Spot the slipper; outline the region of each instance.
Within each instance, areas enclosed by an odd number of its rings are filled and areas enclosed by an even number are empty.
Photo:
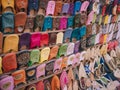
[[[39,3],[39,8],[46,9],[48,4],[48,1],[50,0],[40,0]]]
[[[47,80],[45,80],[44,83],[44,90],[51,90],[51,85],[49,81]]]
[[[75,57],[74,53],[73,55],[68,56],[67,65],[68,67],[73,65],[73,62],[75,58]]]
[[[12,76],[4,75],[2,77],[1,75],[0,82],[0,89],[6,90],[7,87],[7,90],[13,90],[14,88],[14,80]]]
[[[12,73],[12,77],[14,78],[14,85],[16,86],[23,83],[26,84],[26,75],[25,70],[21,69],[22,70],[18,70]],[[18,78],[18,76],[19,76],[19,77]]]
[[[60,18],[58,17],[54,17],[53,20],[53,29],[58,30],[59,30],[60,24]]]
[[[56,75],[54,75],[52,79],[51,84],[52,90],[60,90],[60,81],[58,76]]]
[[[50,51],[49,60],[54,59],[52,58],[56,58],[59,48],[59,46],[55,45],[57,46],[52,47]]]
[[[55,61],[50,61],[46,63],[45,70],[45,76],[46,76],[50,75],[54,73],[53,71],[54,69],[54,65]]]
[[[44,24],[44,19],[45,18],[44,15],[40,14],[39,15],[36,15],[36,17],[34,18],[34,24],[33,25],[35,26],[33,28],[34,28],[34,32],[38,27],[39,31],[42,31],[43,25]],[[31,20],[32,21],[32,20]],[[32,22],[31,22],[32,23]]]
[[[83,12],[84,11],[85,13],[90,3],[88,2],[90,1],[84,1],[81,6],[80,12]]]
[[[79,52],[80,41],[76,41],[78,42],[75,42],[74,51],[75,54]]]
[[[16,8],[16,12],[19,12],[23,10],[23,12],[26,12],[27,14],[27,8],[29,4],[28,5],[28,0],[21,0],[23,1],[19,0],[16,0],[15,2]]]
[[[43,27],[43,31],[52,30],[53,26],[52,28],[53,24],[53,18],[51,16],[47,16],[46,18],[45,16]]]
[[[16,14],[15,17],[15,33],[22,33],[24,30],[25,25],[27,17],[26,13],[22,12],[20,12]],[[22,19],[21,20],[21,18],[22,18]]]
[[[68,15],[73,15],[74,7],[74,3],[70,3],[69,9],[68,13],[70,14]]]
[[[73,62],[72,66],[73,64],[73,67],[80,64],[80,53],[76,53],[74,58]]]
[[[68,57],[66,56],[62,58],[61,70],[63,70],[67,68],[68,66],[67,65]]]
[[[79,35],[81,36],[78,38],[81,38],[85,36],[86,34],[86,26],[85,25],[81,27],[80,28],[79,32],[80,34]]]
[[[79,38],[80,34],[79,36],[79,30],[81,29],[77,28],[73,30],[71,36],[70,41],[75,42],[81,38]]]
[[[74,5],[74,13],[73,11],[74,15],[78,12],[80,11],[81,5],[82,4],[81,1],[76,1]]]
[[[36,78],[39,79],[41,77],[45,76],[45,70],[46,64],[43,64],[39,65],[36,69]]]
[[[57,38],[57,34],[55,33],[50,33],[49,36],[49,44],[51,45],[55,45],[56,43]]]
[[[88,37],[92,35],[92,24],[90,24],[86,26],[87,30],[86,31],[86,37]]]
[[[4,34],[9,33],[13,33],[14,31],[14,14],[11,12],[6,12],[2,14],[2,31]],[[11,30],[5,30],[9,28]]]
[[[17,60],[18,68],[23,68],[28,66],[29,64],[30,56],[30,52],[26,50],[22,50],[24,51],[20,51],[17,55]]]
[[[58,34],[57,32],[57,37],[56,44],[62,44],[63,42],[63,32],[59,32]]]
[[[39,81],[36,85],[36,90],[44,90],[44,85],[43,81]]]
[[[67,48],[66,55],[66,56],[70,55],[74,53],[75,44],[73,43],[69,43]]]
[[[34,31],[33,30],[34,24],[34,17],[32,17],[28,16],[26,22],[25,26],[25,30],[23,31],[26,31],[26,29],[30,29],[29,33],[30,32]]]
[[[41,40],[40,45],[41,47],[46,46],[48,45],[49,39],[49,34],[47,33],[41,33]]]
[[[87,44],[86,40],[86,36],[84,39],[83,37],[80,41],[80,45],[79,50],[82,51],[85,49],[86,49],[86,42]]]
[[[70,42],[70,40],[72,32],[72,28],[68,29],[70,28],[66,29],[65,33],[64,34],[64,42]]]
[[[115,15],[117,14],[117,5],[115,5],[112,10],[112,14]]]
[[[88,16],[88,19],[86,25],[90,25],[88,24],[92,23],[94,15],[94,11],[91,11]]]
[[[62,8],[62,1],[55,1],[55,8],[54,15],[57,16],[61,14]]]
[[[68,82],[68,77],[67,72],[63,71],[61,75],[60,76],[60,82],[61,90],[64,90],[64,87],[68,84],[69,80]]]
[[[68,90],[72,90],[73,86],[73,83],[74,77],[72,68],[70,68],[68,72],[68,79],[69,81],[68,86]],[[75,88],[75,90],[76,90],[76,89]]]
[[[56,60],[54,64],[54,68],[53,72],[55,73],[60,71],[61,69],[62,62],[62,58],[60,58]]]
[[[80,14],[76,14],[74,17],[74,28],[76,28],[80,26],[80,17],[81,15]]]
[[[54,15],[55,7],[55,1],[48,1],[48,3],[46,11],[46,15]]]
[[[16,70],[17,68],[16,54],[14,53],[8,53],[10,54],[6,54],[3,58],[2,63],[3,71],[6,72],[10,72],[12,70]]]
[[[40,58],[39,60],[40,57],[40,53],[39,49],[34,49],[36,50],[32,50],[30,53],[30,61],[31,65],[38,63],[39,63]]]
[[[32,1],[34,0],[29,0],[28,3],[28,12],[30,15],[30,11],[33,10],[37,12],[39,7],[38,3],[39,1],[40,0],[36,0]]]
[[[68,17],[67,27],[69,28],[73,28],[73,26],[74,16],[69,16],[71,17]]]
[[[67,28],[67,17],[64,16],[60,18],[60,21],[59,30],[63,30]]]
[[[15,13],[15,9],[14,4],[15,6],[14,0],[9,0],[11,1],[5,0],[1,0],[2,8],[3,10],[1,11],[5,12],[6,10],[6,9],[10,8],[12,11],[13,12]]]
[[[26,78],[27,82],[31,82],[31,81],[36,79],[36,66],[31,66],[33,67],[30,67],[25,70],[26,74]]]
[[[30,41],[31,35],[28,33],[25,33],[21,34],[21,35],[19,39],[19,50],[23,50],[31,48],[30,47]]]
[[[58,57],[65,56],[67,49],[68,45],[66,44],[64,44],[60,46],[57,57],[60,58]]]
[[[41,35],[39,32],[35,32],[37,33],[34,33],[31,35],[30,48],[31,49],[38,47],[40,47],[40,43]]]
[[[10,35],[9,34],[6,38],[5,36],[4,45],[3,52],[6,53],[12,51],[17,52],[18,51],[18,47],[19,39],[18,35],[14,34]],[[13,41],[14,41],[14,42],[13,43]]]
[[[69,9],[70,5],[69,3],[64,3],[62,7],[62,14],[68,14]]]
[[[81,25],[85,25],[87,20],[87,14],[88,13],[84,12],[79,13],[81,14],[80,19],[80,23]]]
[[[47,61],[49,57],[50,52],[50,48],[48,47],[46,47],[42,49],[40,55],[40,63]]]

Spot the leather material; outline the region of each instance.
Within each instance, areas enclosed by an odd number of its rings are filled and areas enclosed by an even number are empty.
[[[2,63],[4,72],[8,72],[12,70],[16,70],[17,68],[16,54],[14,53],[8,53],[10,54],[6,54],[3,58]]]
[[[53,72],[56,73],[54,72],[59,72],[61,70],[62,58],[60,58],[56,60],[54,64],[54,68]]]
[[[74,5],[74,15],[78,12],[80,11],[81,5],[82,3],[80,1],[76,1]]]
[[[43,64],[39,65],[36,69],[36,78],[39,79],[41,77],[45,76],[45,68],[46,64]]]
[[[58,17],[54,17],[53,20],[53,29],[58,30],[59,28],[60,22],[60,18]]]
[[[6,36],[5,40],[4,41],[4,45],[3,52],[6,53],[12,51],[17,52],[18,51],[18,47],[19,39],[18,35],[14,34],[12,35],[10,35]],[[14,42],[13,43],[13,41],[14,41]]]
[[[76,14],[74,18],[74,28],[81,26],[80,25],[80,14]]]
[[[43,81],[41,81],[37,83],[36,86],[36,90],[44,90],[44,85]]]
[[[35,19],[34,20],[34,30],[37,28],[41,29],[38,31],[42,31],[43,26],[44,22],[44,15],[36,15]]]
[[[78,53],[79,51],[80,41],[78,41],[75,43],[74,52],[74,53]]]
[[[67,17],[61,17],[60,20],[60,24],[59,29],[62,30],[67,28]]]
[[[39,3],[39,8],[41,8],[46,9],[47,7],[48,1],[50,0],[40,0]]]
[[[26,77],[25,70],[18,70],[12,73],[12,77],[14,78],[14,85],[18,85],[22,83],[24,83],[25,85],[26,81]]]
[[[14,88],[14,80],[12,76],[4,75],[2,77],[1,75],[0,82],[0,89],[3,90],[13,90]]]
[[[31,36],[30,33],[24,33],[20,36],[19,40],[20,38],[19,43],[19,50],[29,49],[30,47],[30,40]]]
[[[1,0],[2,8],[3,10],[1,11],[5,12],[5,10],[7,7],[11,7],[13,12],[15,13],[14,4],[15,6],[14,0],[9,0],[11,1],[7,0]]]
[[[53,47],[52,47],[50,51],[49,60],[54,59],[52,58],[56,58],[59,48],[59,46],[55,46]]]
[[[61,32],[57,33],[56,45],[57,44],[62,44],[63,42],[63,32]]]
[[[41,41],[40,46],[42,47],[43,46],[47,46],[49,42],[49,34],[47,33],[42,33],[41,36]]]
[[[32,17],[28,16],[26,21],[25,28],[26,29],[30,29],[32,33],[33,30],[34,24],[34,17]]]
[[[47,61],[49,57],[50,52],[50,48],[48,47],[46,47],[42,49],[40,55],[40,63]]]
[[[45,76],[47,76],[53,74],[54,65],[54,61],[51,61],[47,63],[45,69]]]
[[[50,90],[56,90],[56,89],[60,90],[60,81],[58,76],[56,75],[54,75],[53,79],[52,77],[51,85],[52,89]]]
[[[40,53],[39,49],[34,49],[36,50],[32,50],[30,53],[30,59],[31,65],[36,64],[34,63],[39,63],[40,55]]]
[[[55,10],[54,15],[56,16],[60,14],[62,10],[62,1],[56,1],[55,6]]]
[[[73,39],[79,40],[80,39],[79,36],[79,28],[77,28],[73,30],[71,36],[71,42],[72,40]]]
[[[24,9],[24,12],[27,12],[28,2],[28,0],[16,0],[15,3],[16,7],[16,11],[19,12],[20,12],[21,9]]]
[[[2,31],[2,15],[0,15],[0,31]]]
[[[64,45],[60,46],[58,53],[58,57],[65,56],[67,49],[68,45],[66,44],[62,44]]]
[[[46,11],[46,15],[53,15],[55,10],[55,1],[49,1],[47,7]]]
[[[73,30],[71,29],[67,29],[64,34],[64,42],[68,42],[67,41],[68,38],[70,41],[71,35]]]
[[[15,30],[16,28],[15,33],[22,33],[24,30],[25,25],[27,17],[26,13],[22,12],[20,12],[16,14],[15,17]],[[22,30],[19,30],[18,27],[22,27]],[[21,20],[21,18],[22,18],[22,19]]]
[[[34,33],[31,35],[31,37],[30,48],[32,49],[38,47],[40,47],[40,42],[41,34],[38,32]]]
[[[24,51],[20,51],[17,55],[17,60],[18,68],[20,68],[27,67],[30,59],[30,52],[26,50],[22,50]]]
[[[40,1],[38,0],[28,0],[28,9],[29,11],[33,9],[37,11],[39,7],[38,2]]]
[[[73,3],[70,3],[70,5],[68,13],[71,15],[73,15],[74,5]]]
[[[71,17],[68,17],[67,27],[69,28],[73,28],[74,22],[73,24],[74,18],[74,16],[69,16]]]
[[[56,41],[57,37],[56,33],[50,33],[49,39],[50,37],[49,41],[49,45],[50,44],[53,45],[51,44],[56,44]]]
[[[36,66],[32,66],[34,67],[30,67],[26,69],[26,79],[27,81],[31,81],[35,79],[36,79]]]
[[[12,29],[11,32],[9,32],[10,33],[13,33],[14,31],[14,14],[11,12],[6,12],[2,14],[2,31],[3,33],[8,33],[8,32],[4,32],[6,31],[3,29],[7,28],[11,28]]]
[[[47,16],[47,18],[46,16],[44,20],[43,31],[49,30],[47,29],[52,30],[53,22],[53,18],[49,16]]]
[[[64,3],[62,9],[62,14],[68,14],[69,9],[70,5],[69,3]]]

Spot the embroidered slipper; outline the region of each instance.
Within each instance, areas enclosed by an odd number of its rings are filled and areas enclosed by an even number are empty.
[[[36,69],[36,78],[39,79],[41,77],[45,76],[45,70],[46,64],[43,64],[39,65]]]

